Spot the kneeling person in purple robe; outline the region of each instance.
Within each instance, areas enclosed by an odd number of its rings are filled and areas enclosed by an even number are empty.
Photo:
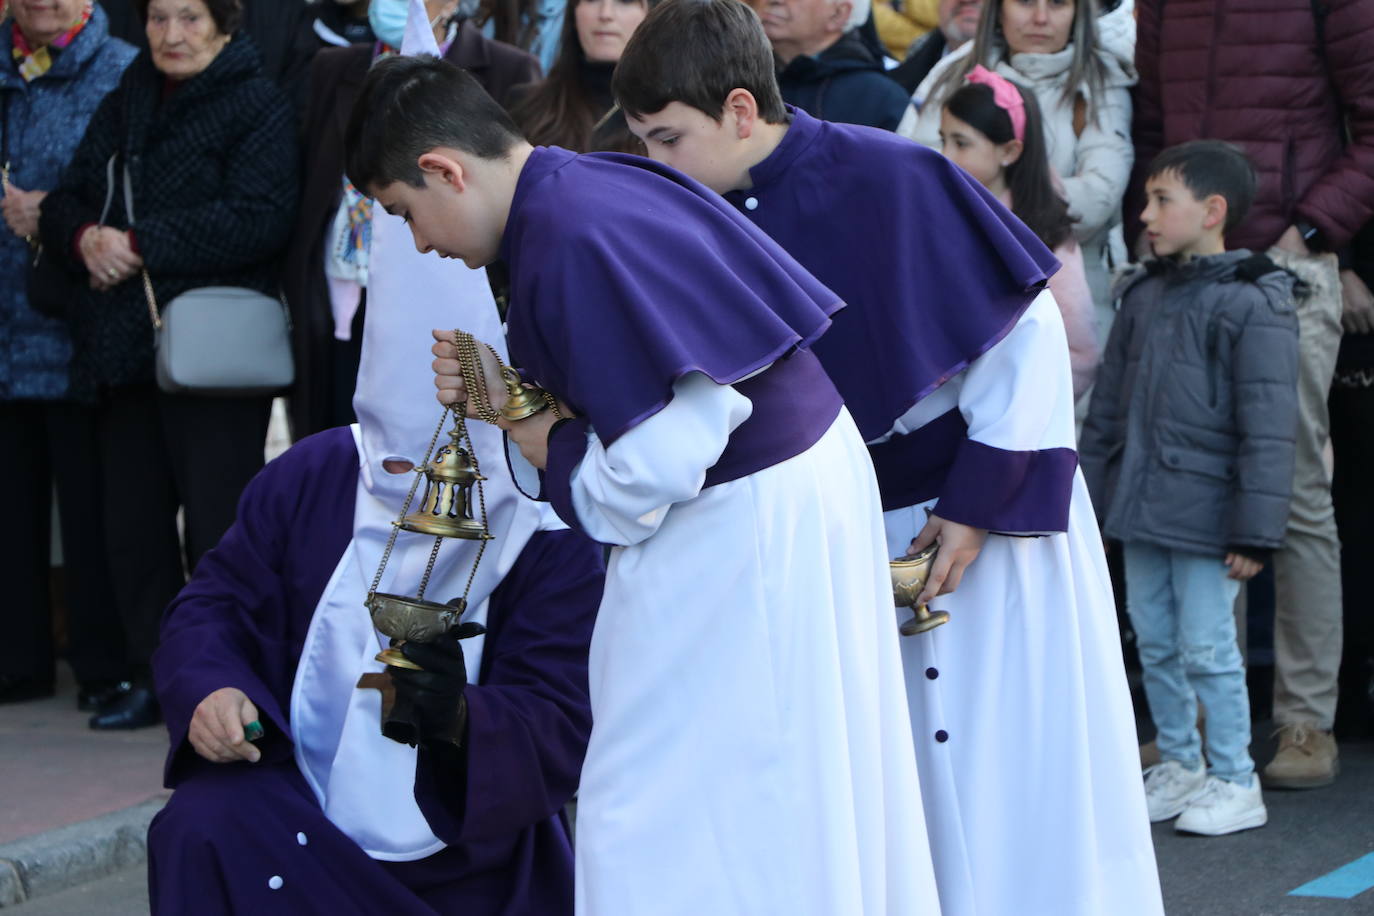
[[[531,147],[470,76],[440,61],[395,58],[373,67],[349,124],[349,179],[409,222],[417,246],[481,267],[500,256],[511,272],[508,341],[516,367],[559,401],[559,408],[501,425],[542,478],[543,493],[566,524],[611,547],[606,584],[588,664],[594,725],[579,790],[576,873],[577,913],[734,916],[934,913],[937,909],[894,630],[876,480],[855,424],[810,349],[840,305],[836,296],[705,186],[641,157]],[[444,404],[469,400],[452,334],[436,331],[436,381]],[[486,390],[505,390],[488,360]]]
[[[237,520],[168,610],[153,670],[172,739],[165,781],[176,790],[149,832],[151,902],[154,913],[461,913],[465,916],[555,916],[573,911],[573,859],[563,808],[577,787],[590,726],[587,674],[588,646],[604,579],[600,550],[541,505],[519,495],[501,466],[503,442],[495,429],[471,429],[476,453],[487,461],[486,508],[492,539],[472,583],[461,625],[436,644],[402,648],[427,670],[393,677],[397,702],[416,709],[410,747],[381,735],[383,692],[394,688],[376,654],[389,643],[374,629],[363,603],[369,589],[414,595],[434,540],[401,531],[380,583],[372,583],[392,528],[438,417],[420,347],[433,324],[460,316],[453,303],[478,303],[472,323],[496,332],[500,324],[482,271],[463,271],[423,307],[401,295],[383,295],[383,266],[378,258],[377,295],[370,297],[356,403],[359,424],[310,436],[268,465],[244,491]],[[431,572],[426,594],[441,602],[463,594],[478,542],[446,539]]]

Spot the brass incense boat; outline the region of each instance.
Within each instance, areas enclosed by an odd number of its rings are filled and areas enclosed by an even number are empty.
[[[895,606],[912,608],[914,617],[900,625],[899,630],[902,635],[911,636],[927,632],[948,622],[951,616],[945,611],[932,611],[924,604],[916,604],[928,580],[931,568],[938,549],[935,544],[913,556],[900,557],[890,561],[890,570]]]

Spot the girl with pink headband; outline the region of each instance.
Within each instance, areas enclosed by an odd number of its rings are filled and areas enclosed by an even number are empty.
[[[1091,387],[1101,353],[1094,324],[1093,301],[1085,274],[1083,257],[1073,233],[1073,222],[1059,184],[1048,163],[1039,108],[1033,93],[1023,90],[1002,76],[978,65],[967,74],[965,85],[950,95],[941,113],[941,151],[995,195],[1053,251],[1063,266],[1048,282],[1063,317],[1068,340],[1075,398],[1079,398]]]

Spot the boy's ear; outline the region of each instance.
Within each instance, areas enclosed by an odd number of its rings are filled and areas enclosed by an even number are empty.
[[[738,139],[747,139],[752,135],[752,131],[758,120],[758,107],[756,99],[748,90],[741,88],[735,88],[727,95],[723,108],[724,114],[733,118]]]
[[[441,149],[435,149],[422,154],[417,158],[417,164],[421,171],[428,176],[433,176],[443,184],[460,192],[466,190],[467,173],[460,161],[448,152]]]
[[[1229,209],[1226,199],[1222,194],[1212,194],[1203,200],[1204,214],[1203,226],[1208,230],[1224,226]]]

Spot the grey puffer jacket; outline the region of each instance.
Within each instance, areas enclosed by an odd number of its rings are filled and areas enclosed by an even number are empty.
[[[1127,276],[1120,285],[1121,307],[1106,348],[1079,448],[1081,465],[1107,537],[1214,555],[1233,550],[1261,558],[1282,544],[1291,493],[1297,420],[1298,330],[1293,296],[1294,278],[1263,258],[1242,250],[1182,262],[1158,261]]]

